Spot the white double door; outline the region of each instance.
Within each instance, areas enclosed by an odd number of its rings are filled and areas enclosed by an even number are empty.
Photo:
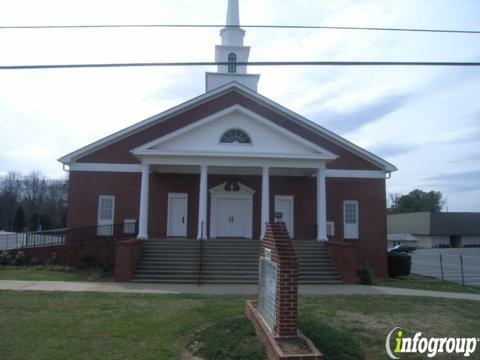
[[[184,193],[169,193],[168,198],[168,213],[167,232],[167,236],[176,237],[186,237],[187,233],[187,222],[188,200],[188,194]]]
[[[232,197],[223,196],[212,199],[212,204],[214,207],[213,215],[215,216],[215,227],[214,232],[215,237],[230,238],[251,238],[252,218],[252,203],[251,199],[231,196]]]

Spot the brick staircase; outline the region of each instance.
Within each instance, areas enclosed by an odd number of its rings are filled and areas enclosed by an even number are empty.
[[[215,283],[224,284],[256,284],[258,280],[258,262],[259,242],[255,240],[222,239],[218,240],[207,240],[203,242],[202,264],[199,263],[200,241],[188,239],[167,239],[165,240],[149,240],[142,242],[139,259],[137,263],[132,281],[137,282],[168,283],[197,283],[199,279],[199,273],[201,267],[201,283],[211,284]],[[293,241],[299,264],[299,284],[341,284],[340,279],[324,245],[313,240],[295,240]]]

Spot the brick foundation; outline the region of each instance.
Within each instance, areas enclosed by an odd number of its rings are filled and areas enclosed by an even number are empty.
[[[361,266],[359,262],[358,249],[357,243],[353,242],[327,241],[326,244],[332,259],[340,276],[345,283],[352,284],[358,283],[359,279],[357,273]]]
[[[278,336],[269,328],[258,311],[255,302],[247,301],[245,307],[245,315],[251,322],[259,339],[264,343],[267,351],[267,356],[269,360],[320,360],[324,358],[321,352],[316,348],[314,344],[299,331],[297,333],[297,337],[301,338],[307,345],[310,349],[310,354],[284,354],[277,342]]]
[[[115,253],[115,282],[127,282],[131,280],[138,257],[140,248],[140,241],[136,239],[131,239],[127,240],[116,242]]]
[[[276,276],[275,325],[273,329],[268,326],[263,316],[252,301],[247,301],[245,308],[245,314],[251,321],[259,338],[265,345],[269,359],[323,359],[322,355],[312,342],[299,331],[297,326],[298,312],[298,266],[292,242],[288,235],[285,223],[269,223],[264,238],[261,242],[260,257],[269,258],[276,266]],[[306,344],[308,350],[301,353],[289,354],[284,353],[280,345],[283,339],[295,339]],[[258,285],[262,284],[261,278]],[[259,275],[263,276],[260,270]]]

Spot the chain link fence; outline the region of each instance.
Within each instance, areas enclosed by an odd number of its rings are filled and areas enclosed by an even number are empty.
[[[418,250],[412,256],[412,268],[411,273],[425,276],[434,277],[446,281],[454,282],[466,286],[480,287],[480,252],[470,253],[453,253],[436,251]]]

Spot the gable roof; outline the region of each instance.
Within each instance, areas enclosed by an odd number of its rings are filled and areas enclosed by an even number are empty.
[[[316,144],[298,135],[287,130],[239,104],[235,104],[213,114],[182,127],[166,135],[159,137],[130,151],[135,155],[148,155],[157,153],[161,154],[172,150],[168,145],[174,143],[179,140],[182,142],[173,149],[177,152],[197,154],[203,151],[212,151],[211,148],[218,148],[218,144],[216,141],[224,131],[237,126],[238,118],[228,120],[227,115],[241,115],[258,124],[262,124],[267,130],[269,138],[268,149],[262,148],[265,154],[278,155],[284,157],[302,154],[304,156],[308,154],[317,158],[332,160],[336,159],[338,156]],[[205,128],[222,119],[223,130],[221,126],[218,135],[210,129],[206,131],[211,134],[213,138],[207,139],[209,145],[205,149],[205,144],[199,143],[195,138],[195,131],[198,130],[205,132]],[[253,142],[247,147],[235,147],[232,153],[233,148],[223,147],[220,155],[229,156],[250,154],[256,150],[257,145]],[[282,143],[281,150],[275,148],[271,146],[270,142],[275,142]],[[257,132],[261,132],[261,128],[256,128]],[[288,151],[283,150],[288,146]],[[167,145],[165,149],[162,145]]]
[[[154,125],[158,124],[179,114],[231,91],[235,91],[248,98],[279,113],[298,125],[320,135],[330,141],[388,172],[398,170],[395,166],[381,158],[354,144],[321,126],[265,97],[236,82],[233,82],[226,85],[210,91],[167,110],[137,123],[68,154],[58,159],[59,162],[68,165],[85,156]]]

